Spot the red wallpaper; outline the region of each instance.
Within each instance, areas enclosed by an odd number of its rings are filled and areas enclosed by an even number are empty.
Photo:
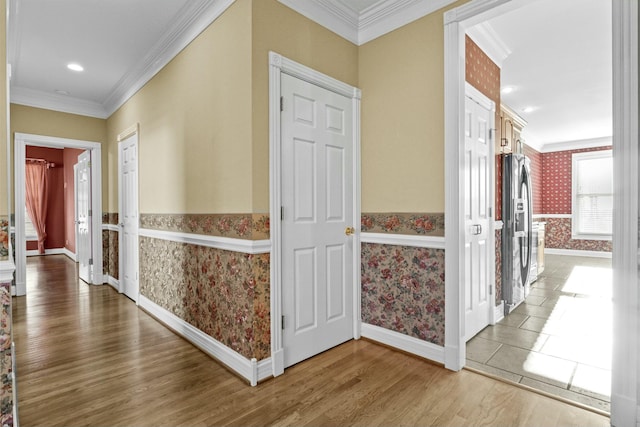
[[[33,158],[44,159],[57,165],[53,168],[49,168],[48,173],[48,182],[49,194],[48,198],[46,228],[47,236],[45,242],[45,249],[61,248],[64,247],[64,203],[63,156],[63,150],[43,147],[27,146],[25,153],[27,158]],[[37,249],[37,242],[27,242],[27,250]]]
[[[599,151],[611,149],[611,146],[563,151],[542,154],[542,192],[544,196],[542,209],[544,214],[571,214],[572,196],[572,154],[582,152]]]
[[[465,36],[465,80],[494,102],[496,106],[495,124],[500,122],[499,110],[500,102],[500,69],[475,43],[469,36]],[[495,220],[501,219],[501,159],[499,155],[496,156],[496,211]]]
[[[533,215],[545,213],[543,209],[543,155],[536,150],[524,144],[524,154],[530,159],[531,163],[532,192],[533,204]]]

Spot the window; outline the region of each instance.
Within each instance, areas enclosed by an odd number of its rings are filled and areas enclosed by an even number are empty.
[[[611,240],[612,234],[613,200],[613,166],[611,150],[598,151],[572,154],[572,239]]]

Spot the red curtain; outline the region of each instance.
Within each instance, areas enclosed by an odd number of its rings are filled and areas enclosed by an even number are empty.
[[[45,253],[44,244],[46,237],[46,224],[48,193],[47,186],[48,182],[47,177],[47,162],[26,163],[25,176],[26,198],[26,205],[27,211],[36,230],[38,238],[38,250],[41,255]]]

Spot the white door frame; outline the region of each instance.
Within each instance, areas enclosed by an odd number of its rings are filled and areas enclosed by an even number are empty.
[[[640,410],[638,403],[639,372],[638,365],[638,306],[638,189],[638,2],[628,0],[613,0],[613,130],[615,199],[613,245],[613,300],[614,326],[611,409],[611,421],[613,425],[637,425]],[[445,367],[459,371],[465,364],[464,325],[463,260],[464,233],[461,208],[463,199],[461,172],[461,154],[464,120],[464,85],[465,81],[464,44],[465,29],[501,13],[507,8],[516,8],[524,3],[520,0],[473,0],[444,14],[445,58],[445,227],[446,231],[445,304]]]
[[[26,146],[34,146],[54,148],[72,148],[90,150],[91,160],[92,223],[91,225],[93,266],[90,277],[91,284],[99,285],[103,283],[102,258],[102,240],[101,236],[102,216],[101,143],[47,136],[19,133],[15,133],[14,154],[15,182],[14,186],[15,196],[15,225],[16,277],[16,296],[26,295],[26,248],[24,224],[24,209],[17,208],[25,205],[25,168]]]
[[[124,293],[124,266],[123,259],[125,255],[123,240],[122,236],[124,224],[122,206],[123,208],[122,169],[121,147],[120,143],[130,137],[135,135],[139,135],[139,124],[135,124],[124,131],[117,136],[118,148],[118,204],[119,208],[118,217],[118,256],[119,260],[118,265],[119,269],[118,274],[118,289],[119,293]],[[137,156],[136,157],[136,181],[139,185],[139,149],[139,137],[135,143]],[[136,254],[136,277],[138,277],[139,265],[139,261],[138,254]],[[136,203],[139,207],[139,186],[135,194]],[[139,302],[139,282],[138,289],[134,301],[138,306]],[[139,240],[139,226],[136,232]],[[138,210],[138,219],[139,217],[139,209]]]
[[[271,351],[273,375],[278,376],[284,372],[284,359],[281,324],[282,308],[281,233],[280,214],[282,202],[281,191],[281,121],[280,108],[281,86],[281,74],[284,73],[316,85],[352,99],[353,105],[353,127],[354,131],[353,146],[353,225],[356,231],[353,237],[353,290],[354,294],[353,303],[353,335],[355,339],[360,339],[361,319],[360,311],[361,293],[360,284],[361,280],[360,261],[361,254],[360,235],[360,108],[361,90],[286,58],[274,52],[269,52],[269,109],[270,131],[270,227],[271,253],[270,259],[271,341]]]

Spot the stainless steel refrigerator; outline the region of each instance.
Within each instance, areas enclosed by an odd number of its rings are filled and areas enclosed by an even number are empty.
[[[532,193],[530,171],[530,160],[522,154],[505,154],[502,160],[503,170],[502,193],[502,216],[503,220],[502,243],[502,296],[505,303],[505,315],[507,315],[521,303],[529,293],[529,283],[532,258],[532,246],[533,242],[532,227]]]

